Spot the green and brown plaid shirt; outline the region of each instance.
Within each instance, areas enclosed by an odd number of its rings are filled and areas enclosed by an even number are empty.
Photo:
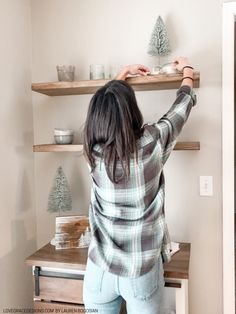
[[[171,258],[170,253],[170,239],[166,222],[164,209],[165,185],[163,167],[175,145],[177,137],[186,121],[192,108],[196,103],[196,96],[193,90],[189,86],[185,85],[179,88],[175,102],[166,114],[156,123],[146,125],[142,137],[137,141],[138,155],[138,161],[131,158],[130,167],[130,179],[123,179],[115,184],[108,178],[103,160],[97,157],[95,169],[91,173],[92,180],[91,199],[89,211],[89,218],[92,236],[88,252],[89,258],[104,270],[120,276],[137,277],[149,271],[153,266],[160,254],[164,262],[169,262]],[[102,151],[100,145],[95,145],[94,149],[98,154]],[[117,167],[119,172],[119,163]]]

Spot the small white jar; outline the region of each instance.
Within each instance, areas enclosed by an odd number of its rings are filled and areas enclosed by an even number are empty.
[[[174,62],[168,62],[170,63],[163,64],[161,68],[161,73],[164,74],[173,74],[178,73],[180,72],[176,69],[175,64]]]

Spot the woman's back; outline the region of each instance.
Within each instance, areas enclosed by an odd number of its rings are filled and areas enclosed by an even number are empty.
[[[154,200],[161,185],[160,183],[162,170],[162,163],[160,158],[161,154],[160,150],[161,146],[158,142],[157,129],[150,125],[146,125],[142,136],[137,141],[137,150],[138,148],[137,161],[134,157],[130,159],[130,174],[128,178],[125,176],[116,183],[112,182],[108,177],[105,164],[99,156],[102,152],[102,147],[97,144],[94,148],[97,155],[96,166],[91,174],[93,181],[93,191],[100,204],[100,212],[110,217],[131,220],[141,219],[145,215],[145,211]],[[119,162],[117,163],[116,172],[116,177],[120,178],[123,170]]]
[[[163,237],[165,231],[168,238],[163,212],[164,204],[164,177],[162,171],[162,163],[159,157],[161,155],[156,128],[152,126],[146,126],[142,137],[137,141],[138,155],[138,163],[135,158],[130,160],[130,175],[128,179],[124,177],[117,183],[112,182],[108,177],[105,164],[99,156],[96,160],[96,165],[91,175],[93,179],[89,215],[93,237],[89,250],[89,257],[98,265],[104,269],[121,276],[136,277],[152,268],[161,251]],[[97,154],[101,153],[102,148],[97,145],[94,149]],[[122,167],[117,163],[117,176],[122,171]]]
[[[93,236],[89,249],[89,256],[91,260],[105,270],[121,276],[136,277],[142,275],[152,268],[161,253],[164,261],[170,261],[170,239],[164,216],[164,193],[165,189],[164,182],[163,166],[168,158],[175,145],[177,137],[187,119],[191,109],[196,102],[194,93],[189,86],[183,86],[178,90],[176,100],[168,112],[156,123],[144,126],[142,135],[136,142],[137,153],[129,160],[129,176],[121,176],[124,170],[121,163],[117,162],[115,171],[110,171],[120,180],[116,183],[112,181],[107,171],[108,167],[103,157],[103,145],[96,144],[93,148],[94,164],[91,174],[93,180],[89,216]]]
[[[159,313],[161,298],[161,293],[164,283],[163,262],[170,261],[170,239],[164,215],[165,184],[164,180],[163,167],[174,147],[178,136],[191,111],[196,102],[196,98],[192,88],[192,67],[188,65],[186,58],[179,58],[177,63],[181,70],[185,68],[183,82],[177,93],[177,97],[168,112],[158,121],[150,125],[143,125],[143,119],[138,107],[133,90],[124,80],[128,73],[133,74],[142,74],[147,72],[147,68],[141,65],[137,65],[125,67],[118,76],[117,80],[110,82],[98,91],[91,100],[88,112],[85,129],[85,142],[84,146],[92,180],[91,199],[89,211],[89,216],[92,238],[88,252],[88,261],[84,283],[84,296],[86,307],[99,307],[103,313],[118,313],[122,298],[126,299],[128,312],[136,313],[142,308],[145,301],[145,313]]]

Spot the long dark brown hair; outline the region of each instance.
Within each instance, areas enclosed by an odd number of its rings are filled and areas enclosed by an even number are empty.
[[[94,146],[97,144],[101,145],[102,149],[102,157],[105,163],[107,174],[110,179],[113,183],[116,183],[125,176],[128,178],[130,174],[130,160],[132,155],[136,157],[137,161],[137,148],[136,141],[142,134],[143,117],[138,107],[134,91],[128,83],[122,80],[112,80],[98,90],[91,99],[88,110],[84,131],[84,151],[92,170],[94,169],[95,165]],[[122,175],[117,178],[116,173],[117,163],[120,162],[122,170]]]

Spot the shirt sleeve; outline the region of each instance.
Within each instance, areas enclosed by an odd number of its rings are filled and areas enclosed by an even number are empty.
[[[187,85],[182,85],[178,90],[176,99],[171,107],[167,113],[157,122],[152,125],[157,128],[159,132],[159,138],[161,145],[161,151],[162,155],[161,157],[163,165],[168,158],[176,143],[177,138],[181,131],[184,125],[187,120],[189,115],[192,108],[197,103],[195,92],[191,87]]]

